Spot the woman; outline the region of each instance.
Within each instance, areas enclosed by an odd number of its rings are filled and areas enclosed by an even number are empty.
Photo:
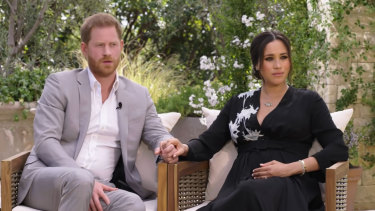
[[[325,210],[317,180],[324,178],[324,169],[339,161],[348,160],[348,150],[343,141],[341,131],[337,129],[323,100],[317,93],[308,90],[294,88],[287,85],[287,78],[290,74],[292,69],[290,46],[289,40],[283,34],[273,31],[268,31],[260,34],[254,38],[251,47],[251,55],[254,76],[262,80],[262,88],[240,94],[231,98],[225,106],[209,129],[197,139],[193,139],[187,144],[182,144],[177,141],[173,142],[178,151],[172,156],[181,156],[180,159],[193,160],[208,160],[230,140],[234,142],[238,151],[238,155],[217,198],[201,210],[281,210],[290,211]],[[315,137],[325,149],[309,157],[308,152]]]

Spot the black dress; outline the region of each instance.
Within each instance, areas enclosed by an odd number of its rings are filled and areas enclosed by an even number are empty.
[[[341,132],[334,124],[326,105],[320,96],[316,93],[308,90],[289,87],[278,106],[264,118],[261,126],[257,119],[257,112],[260,106],[260,89],[240,94],[231,98],[220,113],[209,129],[202,134],[196,139],[189,141],[189,154],[183,159],[190,160],[208,160],[230,140],[234,142],[238,151],[238,155],[227,177],[225,182],[216,199],[200,210],[240,210],[291,211],[324,210],[324,205],[322,201],[318,181],[324,181],[324,169],[339,161],[348,160],[348,150],[343,141]],[[325,149],[313,155],[317,160],[321,170],[305,174],[304,176],[296,175],[289,177],[273,177],[266,179],[253,179],[251,175],[252,170],[259,167],[261,163],[275,160],[285,163],[293,162],[308,157],[308,152],[315,137]]]

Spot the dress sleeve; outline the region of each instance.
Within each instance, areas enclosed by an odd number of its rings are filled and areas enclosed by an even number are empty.
[[[318,142],[322,145],[323,149],[312,156],[316,158],[318,163],[321,170],[325,169],[337,162],[342,161],[346,161],[348,158],[348,149],[343,140],[343,133],[336,127],[334,123],[327,107],[325,103],[321,97],[317,93],[313,92],[312,97],[311,118],[311,122],[312,132],[313,136],[317,138]]]
[[[235,97],[232,97],[226,104],[219,114],[217,118],[207,130],[198,137],[200,138],[190,140],[188,144],[189,148],[189,152],[187,156],[182,159],[200,161],[209,159],[217,152],[231,139],[229,129],[229,124],[230,112]]]

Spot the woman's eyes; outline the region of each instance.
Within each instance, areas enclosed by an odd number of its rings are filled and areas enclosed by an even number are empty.
[[[284,55],[286,56],[281,56],[282,61],[283,60],[288,59],[288,56]]]
[[[273,57],[266,57],[265,60],[268,61],[272,61],[273,59]]]
[[[265,57],[265,60],[267,61],[271,61],[275,58],[273,57]],[[288,58],[288,56],[284,55],[285,56],[281,56],[280,59],[283,60],[289,59]]]

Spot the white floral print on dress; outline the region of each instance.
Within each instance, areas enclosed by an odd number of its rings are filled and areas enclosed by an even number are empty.
[[[246,141],[256,141],[261,136],[260,131],[254,130],[256,131],[249,130],[246,126],[246,120],[248,120],[251,116],[252,115],[256,114],[259,108],[254,108],[252,104],[247,108],[245,107],[245,103],[247,99],[253,96],[255,90],[251,90],[251,91],[239,94],[237,98],[244,98],[243,101],[243,108],[240,113],[237,113],[236,119],[233,121],[235,122],[231,121],[229,123],[229,127],[232,139],[236,144],[237,142],[239,130],[240,125],[242,125],[245,129],[242,135]],[[246,130],[247,134],[245,132]]]

